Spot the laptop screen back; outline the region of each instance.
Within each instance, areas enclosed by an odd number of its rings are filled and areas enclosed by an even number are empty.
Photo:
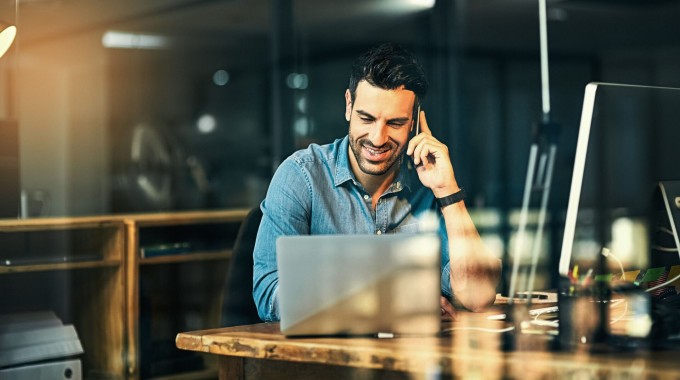
[[[277,239],[277,257],[279,280],[278,294],[282,333],[286,335],[359,335],[383,332],[409,334],[434,334],[440,330],[440,238],[435,234],[395,234],[391,235],[328,235],[284,236]]]

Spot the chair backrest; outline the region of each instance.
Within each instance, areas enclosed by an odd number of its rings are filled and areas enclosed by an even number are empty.
[[[221,323],[223,327],[249,324],[261,322],[252,295],[253,261],[253,252],[258,229],[262,216],[262,212],[258,206],[250,210],[242,223],[237,235],[231,263],[227,275],[224,291],[224,296],[222,308]]]

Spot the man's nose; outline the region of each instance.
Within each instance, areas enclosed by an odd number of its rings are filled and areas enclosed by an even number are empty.
[[[371,142],[374,146],[381,146],[387,142],[388,138],[387,127],[384,123],[376,122],[374,127],[369,134],[369,138]]]

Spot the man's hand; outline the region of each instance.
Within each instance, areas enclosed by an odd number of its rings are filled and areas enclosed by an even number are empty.
[[[457,319],[456,312],[453,306],[446,297],[442,296],[440,298],[441,314],[442,320],[447,321],[452,321]]]
[[[421,132],[409,141],[406,154],[412,156],[413,162],[416,167],[419,178],[423,185],[431,189],[436,197],[442,197],[450,195],[460,190],[455,179],[454,172],[450,158],[448,147],[433,137],[426,120],[424,111],[421,111],[419,116]]]

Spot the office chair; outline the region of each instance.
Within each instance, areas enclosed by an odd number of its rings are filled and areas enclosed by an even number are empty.
[[[253,271],[253,252],[257,233],[262,216],[262,212],[257,205],[247,215],[240,226],[235,242],[232,260],[228,271],[225,284],[221,320],[221,326],[225,327],[257,323],[261,323],[252,295]]]

